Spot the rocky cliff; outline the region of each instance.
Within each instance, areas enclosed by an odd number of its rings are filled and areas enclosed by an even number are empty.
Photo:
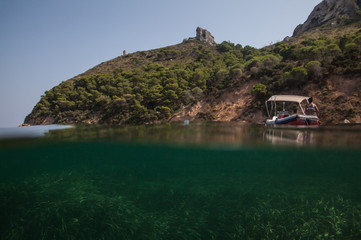
[[[313,28],[318,27],[326,23],[329,23],[334,25],[338,23],[337,22],[338,18],[346,17],[347,18],[353,18],[358,17],[358,12],[360,9],[361,4],[361,0],[325,0],[316,6],[309,16],[305,23],[298,25],[294,31],[293,36],[297,36]]]

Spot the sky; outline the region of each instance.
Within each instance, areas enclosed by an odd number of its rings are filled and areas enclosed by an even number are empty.
[[[180,43],[186,38],[195,36],[197,26],[204,28],[212,33],[217,43],[227,41],[244,46],[248,45],[259,48],[281,40],[287,36],[291,36],[295,27],[299,24],[304,23],[313,9],[321,0],[202,0],[90,0],[0,0],[0,128],[15,127],[22,123],[45,92],[64,81],[73,77],[101,63],[122,55],[124,49],[129,53],[160,48]]]

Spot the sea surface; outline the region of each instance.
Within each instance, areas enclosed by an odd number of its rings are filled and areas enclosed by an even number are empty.
[[[261,125],[246,125],[239,123],[207,123],[187,122],[148,126],[96,126],[92,125],[64,126],[53,125],[0,130],[0,239],[135,239],[139,240],[220,239],[361,239],[361,125],[322,126],[318,128],[272,128]]]

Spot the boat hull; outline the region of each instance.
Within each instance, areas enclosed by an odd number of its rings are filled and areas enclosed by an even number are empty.
[[[266,121],[266,125],[282,125],[301,126],[317,126],[321,123],[319,123],[319,119],[317,116],[309,115],[303,115],[295,114],[290,116],[284,117],[273,117],[273,119],[269,120]]]

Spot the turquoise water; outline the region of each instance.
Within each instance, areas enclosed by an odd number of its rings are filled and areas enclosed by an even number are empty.
[[[119,127],[79,126],[69,129],[47,132],[43,138],[29,139],[3,139],[0,143],[0,239],[361,239],[361,126],[333,126],[311,129],[266,128],[262,126],[246,126],[235,123],[192,123],[188,125],[170,124],[153,126]]]

